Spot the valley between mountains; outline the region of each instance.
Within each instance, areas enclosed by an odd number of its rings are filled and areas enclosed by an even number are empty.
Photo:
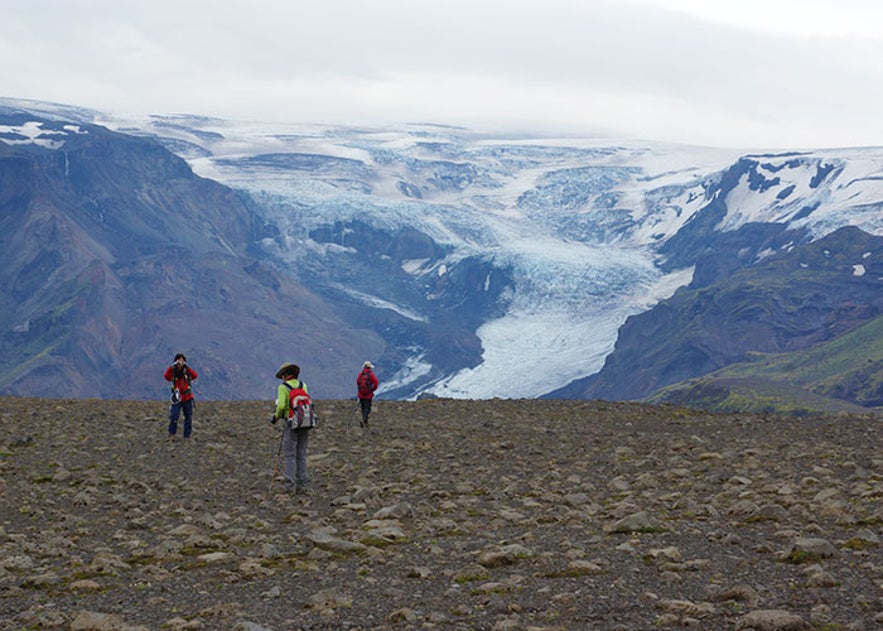
[[[310,437],[311,494],[291,495],[275,477],[280,434],[267,423],[268,402],[199,401],[191,440],[166,441],[166,408],[163,402],[2,397],[0,411],[0,629],[143,630],[428,629],[457,630],[818,629],[883,629],[883,461],[879,416],[714,415],[668,405],[560,400],[463,400],[377,401],[369,432],[357,427],[354,400],[319,401],[322,424]]]
[[[189,116],[118,119],[81,108],[0,97],[0,395],[152,400],[163,395],[155,380],[175,354],[184,351],[201,377],[195,388],[201,399],[255,400],[263,397],[267,360],[293,348],[317,397],[331,399],[351,396],[355,371],[367,357],[379,368],[383,399],[412,400],[429,396],[466,399],[529,398],[667,402],[704,409],[786,413],[879,408],[883,400],[883,148],[870,147],[762,154],[596,138],[508,137],[430,124],[383,128],[268,125]]]

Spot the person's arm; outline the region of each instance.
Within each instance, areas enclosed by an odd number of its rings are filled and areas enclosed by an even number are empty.
[[[198,376],[195,370],[194,370],[188,366],[187,366],[186,370],[188,371],[188,374],[191,381],[195,380]]]
[[[277,393],[276,406],[274,414],[274,419],[284,419],[288,417],[289,399],[289,389],[283,384],[278,385]]]
[[[165,380],[169,381],[173,381],[174,377],[173,365],[170,365],[166,370],[164,374],[164,376]]]

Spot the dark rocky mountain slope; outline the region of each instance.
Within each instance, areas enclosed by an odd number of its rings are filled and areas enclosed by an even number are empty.
[[[804,350],[785,353],[752,353],[747,361],[731,364],[717,371],[664,388],[653,394],[649,401],[691,405],[717,411],[769,411],[806,414],[822,411],[829,412],[841,411],[854,413],[871,409],[883,410],[883,316],[879,316],[839,337]]]
[[[883,297],[879,279],[883,277],[883,239],[849,226],[816,241],[770,256],[753,266],[727,274],[713,283],[683,288],[648,311],[629,318],[620,330],[615,349],[600,372],[555,393],[551,396],[632,400],[645,398],[661,388],[749,359],[751,353],[782,353],[806,349],[839,337],[883,313]],[[848,389],[843,389],[844,399],[864,403],[850,398]]]
[[[306,380],[325,396],[344,396],[365,354],[382,346],[375,335],[345,327],[320,298],[248,251],[260,228],[235,192],[213,181],[195,176],[186,163],[152,140],[115,133],[94,125],[73,126],[46,120],[40,134],[54,145],[0,143],[0,323],[0,392],[91,397],[155,398],[162,390],[161,374],[175,352],[184,351],[203,378],[194,384],[199,396],[211,398],[253,398],[273,395],[272,375],[280,362],[288,360],[302,362]],[[21,124],[25,119],[12,116],[3,121]]]

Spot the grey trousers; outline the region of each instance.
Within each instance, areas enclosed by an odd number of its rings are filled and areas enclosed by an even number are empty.
[[[286,425],[283,431],[284,477],[297,487],[305,487],[309,480],[307,468],[307,453],[309,433],[310,429],[292,429]]]

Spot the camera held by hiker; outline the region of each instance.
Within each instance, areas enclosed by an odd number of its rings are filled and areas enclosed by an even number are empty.
[[[271,422],[275,425],[279,419],[283,421],[282,449],[284,460],[283,474],[287,485],[291,485],[296,493],[306,493],[309,480],[307,465],[307,452],[310,430],[316,426],[318,420],[306,384],[299,379],[300,367],[292,363],[283,363],[274,376],[283,381],[277,388],[276,406]]]
[[[173,440],[177,434],[178,420],[182,412],[184,417],[183,426],[183,435],[185,439],[190,438],[192,431],[192,420],[194,405],[194,397],[191,382],[197,378],[197,373],[187,365],[187,361],[184,353],[178,353],[171,364],[167,368],[164,375],[165,380],[171,382],[171,389],[169,415],[168,436],[169,440]]]
[[[363,427],[368,427],[374,393],[379,385],[379,381],[373,370],[373,364],[369,361],[365,361],[356,381],[358,389],[358,398],[361,411],[361,418],[360,425]]]

